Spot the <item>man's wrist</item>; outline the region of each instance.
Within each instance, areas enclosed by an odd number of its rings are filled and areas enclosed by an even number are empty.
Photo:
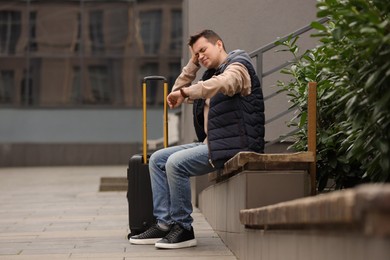
[[[192,60],[192,63],[198,67],[200,66],[199,62],[196,60]]]
[[[180,92],[181,94],[184,98],[188,98],[189,96],[185,93],[183,88],[180,88]]]

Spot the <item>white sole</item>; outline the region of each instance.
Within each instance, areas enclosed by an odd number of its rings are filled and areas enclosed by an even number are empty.
[[[156,242],[155,245],[156,248],[167,249],[178,249],[182,248],[193,247],[197,245],[197,241],[196,239],[192,239],[192,240],[185,241],[180,243],[171,244],[167,243],[162,243]]]
[[[130,238],[129,241],[131,244],[142,245],[154,245],[157,241],[161,240],[161,238],[145,239],[134,239]]]

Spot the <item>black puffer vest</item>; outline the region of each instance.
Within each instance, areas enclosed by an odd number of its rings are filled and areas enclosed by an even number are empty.
[[[262,153],[264,149],[264,104],[262,91],[259,80],[251,63],[243,57],[237,56],[231,60],[219,70],[211,69],[207,70],[203,75],[202,80],[204,81],[211,78],[212,76],[221,74],[228,65],[234,62],[239,62],[247,68],[251,79],[252,86],[250,95],[244,97],[239,94],[230,97],[221,93],[216,94],[210,101],[210,108],[208,116],[208,135],[209,158],[211,161],[220,160],[228,160],[240,151],[252,151]],[[194,101],[193,110],[195,130],[199,141],[203,142],[206,137],[204,130],[204,118],[203,113],[205,100],[199,99]]]

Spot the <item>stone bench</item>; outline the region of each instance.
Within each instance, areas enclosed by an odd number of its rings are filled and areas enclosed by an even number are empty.
[[[314,196],[279,203],[258,208],[240,210],[240,221],[246,228],[257,229],[319,229],[336,230],[340,228],[345,229],[354,230],[365,235],[386,236],[390,236],[390,184],[365,184],[352,189],[342,190]]]
[[[369,259],[384,260],[389,259],[390,251],[390,184],[365,184],[352,189],[331,192],[257,208],[240,210],[240,223],[245,226],[245,230],[241,235],[241,243],[237,245],[232,244],[233,251],[241,259],[272,259],[268,256],[277,256],[281,259],[290,259],[294,260],[307,259],[324,260],[328,259],[361,260]]]
[[[222,238],[225,242],[225,235],[233,239],[238,238],[245,228],[240,222],[239,217],[240,210],[261,207],[299,198],[305,197],[310,195],[310,180],[308,172],[311,164],[314,160],[314,155],[310,152],[304,152],[288,154],[259,154],[248,152],[241,152],[227,162],[222,170],[209,175],[209,179],[216,180],[215,184],[209,186],[199,194],[199,208],[205,216],[212,227]]]

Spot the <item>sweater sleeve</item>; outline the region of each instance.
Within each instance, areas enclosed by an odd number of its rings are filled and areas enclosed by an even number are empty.
[[[181,89],[181,88],[190,86],[192,82],[196,77],[196,72],[201,68],[195,64],[190,60],[189,60],[188,64],[184,67],[183,68],[181,73],[176,80],[172,88],[172,91],[175,91]]]
[[[186,94],[192,99],[196,99],[201,98],[206,99],[212,97],[219,92],[229,96],[232,96],[239,93],[243,96],[249,95],[251,92],[251,81],[250,76],[246,67],[242,64],[238,62],[234,62],[227,67],[223,73],[217,76],[214,76],[208,80],[204,81],[200,81],[197,83],[189,86],[186,90]]]

